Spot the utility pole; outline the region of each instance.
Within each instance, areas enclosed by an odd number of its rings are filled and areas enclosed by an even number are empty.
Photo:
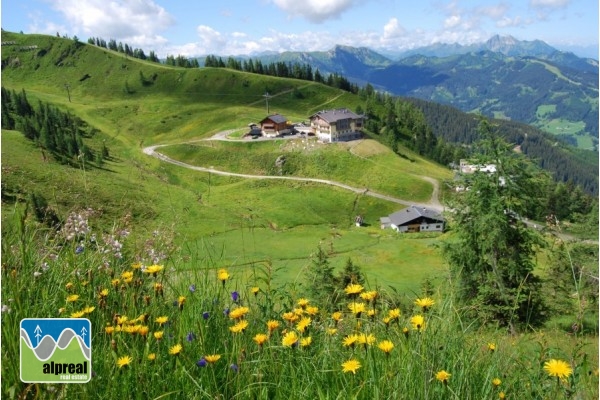
[[[71,102],[70,91],[69,92],[70,86],[67,82],[65,85],[64,85],[66,89],[68,94],[68,98],[69,102]]]
[[[264,92],[266,93],[262,96],[265,97],[266,103],[267,115],[269,115],[269,106],[268,99],[271,97],[268,92]]]

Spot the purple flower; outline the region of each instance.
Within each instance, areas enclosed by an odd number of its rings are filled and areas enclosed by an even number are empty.
[[[76,254],[80,254],[84,251],[84,247],[80,245],[76,247],[75,252]]]
[[[232,299],[235,303],[236,302],[239,300],[239,293],[237,291],[233,291],[231,294]]]
[[[197,361],[196,364],[197,366],[202,368],[207,366],[208,363],[204,357]]]
[[[186,338],[188,342],[192,342],[195,338],[195,336],[193,332],[190,332],[188,333]]]
[[[196,291],[196,286],[197,285],[193,284],[189,286],[189,290],[192,294],[193,293]]]
[[[230,311],[229,308],[226,308],[223,312],[223,313],[225,316],[229,316]]]
[[[206,311],[202,313],[202,316],[204,320],[205,320],[209,319],[210,315],[209,312]]]
[[[230,368],[234,373],[237,373],[239,369],[239,368],[236,364],[232,364],[231,363]]]

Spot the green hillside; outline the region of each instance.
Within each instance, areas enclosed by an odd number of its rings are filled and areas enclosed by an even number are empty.
[[[25,91],[34,108],[40,99],[80,117],[99,132],[85,142],[96,152],[103,144],[110,150],[110,158],[100,167],[66,167],[44,157],[40,148],[15,131],[2,131],[3,182],[3,210],[10,210],[15,201],[26,201],[32,192],[42,196],[59,215],[87,207],[97,210],[95,221],[108,229],[115,224],[132,223],[140,236],[157,229],[173,232],[174,245],[190,250],[188,246],[216,249],[227,263],[248,265],[257,260],[281,261],[285,267],[281,279],[294,279],[320,243],[329,247],[334,265],[342,265],[349,256],[358,257],[372,265],[376,259],[391,267],[399,257],[411,257],[389,232],[379,230],[379,218],[405,206],[314,183],[256,181],[191,171],[159,161],[142,153],[142,147],[151,144],[181,143],[207,137],[226,129],[240,129],[265,117],[264,91],[273,95],[269,100],[270,112],[280,112],[293,121],[306,120],[312,113],[323,108],[344,107],[354,108],[362,102],[356,95],[311,82],[269,77],[222,69],[183,69],[132,59],[111,51],[68,39],[39,35],[25,35],[2,32],[2,42],[16,41],[2,50],[3,86],[10,90]],[[289,153],[289,166],[296,165],[291,174],[321,176],[409,200],[424,202],[431,197],[433,186],[418,176],[425,175],[441,180],[451,177],[451,172],[406,150],[402,159],[374,141],[353,150],[344,145],[332,145],[316,154]],[[428,265],[405,281],[400,274],[384,268],[385,273],[373,275],[383,282],[406,288],[417,288],[421,280],[443,267],[437,251],[430,251],[426,240],[410,246],[427,255]],[[237,155],[254,153],[241,142],[210,146],[211,165],[219,158],[219,168],[232,171],[240,170],[239,158],[227,159],[234,147]],[[362,214],[368,226],[362,235],[352,231],[354,216]],[[188,144],[160,149],[188,161],[191,155],[182,151]],[[273,153],[265,157],[276,158],[279,144],[272,141]],[[11,214],[5,212],[2,219],[9,220]]]

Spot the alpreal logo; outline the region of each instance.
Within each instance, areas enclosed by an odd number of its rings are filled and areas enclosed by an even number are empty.
[[[84,318],[27,318],[20,321],[20,374],[22,382],[31,383],[85,383],[91,379],[91,322]]]

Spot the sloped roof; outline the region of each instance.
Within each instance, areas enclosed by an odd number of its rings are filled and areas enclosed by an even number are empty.
[[[278,124],[287,122],[287,118],[280,114],[272,114],[263,119],[263,120],[259,122],[262,123],[268,120],[273,121],[273,122]]]
[[[325,110],[318,112],[314,114],[310,117],[312,119],[316,117],[319,117],[329,123],[334,123],[339,120],[348,119],[358,119],[363,117],[354,113],[346,108],[340,108],[342,109]]]
[[[433,210],[428,209],[424,207],[411,206],[409,207],[389,215],[389,219],[394,225],[399,226],[406,224],[420,217],[423,217],[442,222],[444,222],[444,218],[437,212]]]

